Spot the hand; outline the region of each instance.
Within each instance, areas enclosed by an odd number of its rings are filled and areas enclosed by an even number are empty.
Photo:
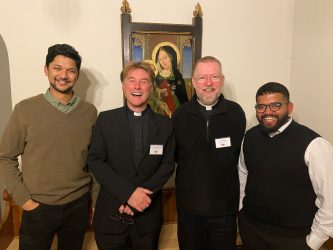
[[[39,206],[40,204],[36,202],[31,199],[28,200],[28,201],[23,204],[22,209],[26,211],[30,211],[33,210]]]
[[[147,189],[140,187],[138,187],[132,194],[127,202],[128,204],[140,212],[143,212],[145,208],[147,208],[151,203],[151,198],[147,195],[153,194],[153,192]]]
[[[134,212],[128,207],[130,206],[124,205],[126,206],[122,205],[121,206],[119,209],[119,211],[121,214],[125,213],[131,216],[134,216]]]

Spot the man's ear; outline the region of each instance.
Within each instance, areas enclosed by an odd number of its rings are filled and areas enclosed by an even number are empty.
[[[194,78],[192,76],[191,83],[192,81],[192,85],[195,89],[196,84]]]
[[[224,86],[225,78],[223,74],[221,77],[221,87],[223,87]]]
[[[44,72],[45,76],[48,76],[48,68],[45,64],[44,68]]]
[[[287,107],[288,109],[288,115],[292,115],[291,114],[293,111],[293,103],[291,102],[289,102]]]

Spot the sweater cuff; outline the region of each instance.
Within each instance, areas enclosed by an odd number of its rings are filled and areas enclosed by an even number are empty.
[[[306,241],[308,245],[311,249],[316,250],[320,249],[321,246],[328,240],[328,236],[321,237],[317,235],[312,231],[311,232],[306,238]]]
[[[16,192],[11,194],[10,192],[10,194],[15,202],[17,202],[15,203],[21,207],[30,199],[31,199],[31,197],[30,193],[25,189],[23,189],[18,192]]]

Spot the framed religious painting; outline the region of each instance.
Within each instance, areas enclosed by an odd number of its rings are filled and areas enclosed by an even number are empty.
[[[131,22],[131,10],[127,1],[124,0],[121,9],[123,62],[123,66],[130,62],[145,61],[149,63],[155,72],[155,78],[153,90],[149,100],[150,107],[156,112],[171,117],[175,109],[190,99],[194,92],[191,81],[192,72],[194,64],[201,56],[202,34],[202,11],[198,2],[193,13],[192,24],[176,24],[154,23]]]

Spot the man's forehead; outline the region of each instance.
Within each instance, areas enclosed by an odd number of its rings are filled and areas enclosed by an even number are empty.
[[[285,98],[282,93],[276,92],[266,92],[261,95],[258,95],[257,100],[264,100],[268,99],[272,100],[273,99],[280,100],[285,99]]]
[[[201,62],[196,66],[195,73],[198,74],[202,74],[208,72],[211,74],[219,74],[220,72],[220,67],[218,63],[216,62]]]
[[[145,71],[145,70],[138,68],[133,68],[135,69],[131,69],[128,73],[127,77],[131,77],[142,76],[148,76],[148,72]]]

